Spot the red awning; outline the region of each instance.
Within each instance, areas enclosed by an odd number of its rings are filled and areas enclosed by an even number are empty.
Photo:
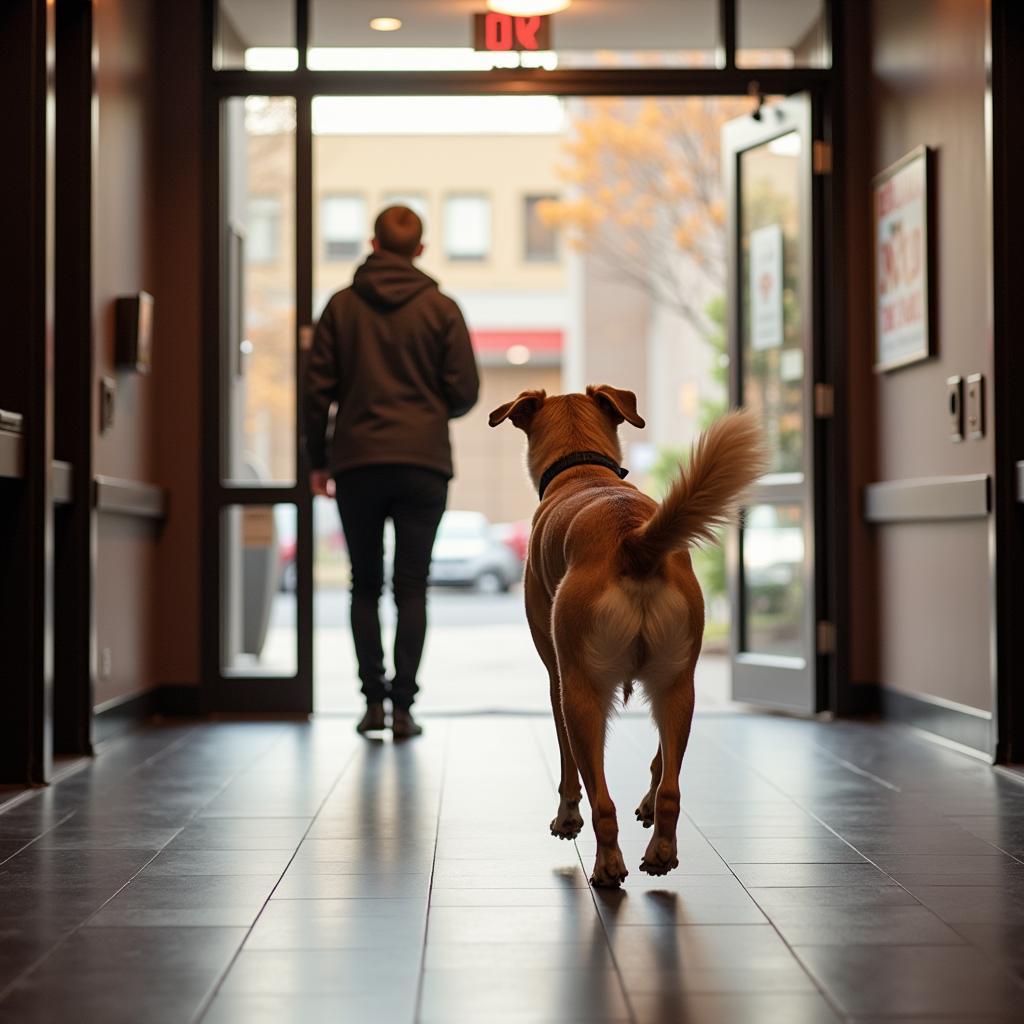
[[[514,346],[525,346],[532,354],[561,354],[563,347],[563,332],[559,330],[527,330],[491,331],[471,331],[472,344],[477,351],[483,353],[502,353]]]

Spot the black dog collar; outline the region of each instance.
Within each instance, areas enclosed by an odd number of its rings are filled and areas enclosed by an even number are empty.
[[[582,451],[568,454],[554,462],[543,474],[539,483],[539,498],[543,499],[545,491],[555,477],[563,472],[581,465],[596,465],[612,470],[622,479],[627,476],[628,470],[622,467],[612,459],[598,452],[592,451]]]

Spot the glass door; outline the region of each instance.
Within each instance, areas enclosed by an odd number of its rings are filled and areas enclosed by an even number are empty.
[[[213,697],[215,709],[290,712],[312,712],[310,544],[310,501],[300,445],[298,384],[301,353],[301,279],[309,259],[300,259],[302,136],[300,106],[292,96],[245,96],[224,98],[219,109],[220,155],[219,192],[220,316],[216,445],[217,481],[207,505],[206,526],[217,535],[217,568],[207,567],[218,610],[216,644],[211,644],[207,672],[214,678]]]
[[[743,702],[801,712],[820,710],[816,673],[817,650],[814,554],[814,309],[811,105],[809,96],[800,95],[764,105],[757,114],[727,123],[723,140],[730,217],[728,266],[730,385],[732,402],[758,411],[771,452],[770,469],[753,490],[740,528],[734,532],[729,553],[733,698]]]

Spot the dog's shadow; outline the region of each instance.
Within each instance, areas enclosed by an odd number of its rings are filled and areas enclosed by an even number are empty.
[[[644,904],[639,910],[642,921],[641,931],[652,937],[642,949],[642,967],[635,948],[626,948],[623,942],[612,942],[628,997],[631,1002],[643,1001],[643,1018],[662,1021],[687,1020],[692,1009],[687,1006],[685,957],[680,942],[679,926],[688,923],[684,904],[678,892],[668,889],[628,893],[625,888],[593,890],[608,935],[616,934],[628,936],[639,923],[630,913],[629,906],[641,900]]]

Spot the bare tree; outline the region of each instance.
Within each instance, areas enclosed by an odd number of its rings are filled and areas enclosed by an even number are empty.
[[[571,191],[568,197],[543,203],[538,212],[546,224],[563,229],[571,245],[587,253],[607,274],[634,284],[658,303],[678,313],[706,336],[715,329],[705,311],[695,279],[725,286],[725,209],[720,162],[720,134],[723,123],[750,110],[749,99],[689,97],[680,99],[603,99],[582,101],[560,171]]]

